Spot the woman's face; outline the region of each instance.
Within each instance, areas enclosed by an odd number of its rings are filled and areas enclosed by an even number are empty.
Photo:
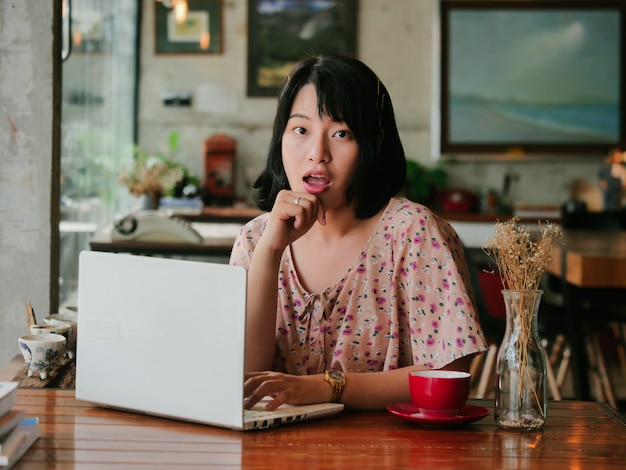
[[[282,153],[283,165],[292,191],[308,192],[319,197],[326,211],[346,203],[346,191],[359,162],[359,147],[352,133],[345,123],[333,121],[328,115],[318,116],[317,95],[313,85],[309,84],[303,87],[295,98],[282,138]]]

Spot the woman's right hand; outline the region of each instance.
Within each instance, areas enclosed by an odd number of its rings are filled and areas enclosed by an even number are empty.
[[[325,213],[320,199],[314,195],[304,192],[296,192],[288,190],[281,190],[278,195],[272,209],[263,234],[262,241],[270,243],[272,249],[281,252],[290,244],[306,233],[316,221],[325,226]]]
[[[316,196],[306,193],[299,193],[283,189],[278,195],[271,211],[262,235],[256,247],[248,271],[247,312],[246,331],[254,331],[255,335],[246,335],[245,367],[247,372],[271,369],[275,348],[277,301],[277,275],[282,254],[287,246],[307,232],[317,220],[325,225],[325,217],[321,202]]]

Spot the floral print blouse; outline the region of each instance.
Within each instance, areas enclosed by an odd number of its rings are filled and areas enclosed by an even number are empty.
[[[283,252],[278,277],[278,305],[276,327],[276,349],[274,370],[297,375],[321,373],[330,368],[351,372],[383,371],[415,364],[438,369],[458,358],[486,350],[485,341],[469,293],[469,277],[460,240],[452,227],[426,207],[403,198],[392,198],[385,209],[375,231],[363,248],[360,257],[338,283],[321,292],[307,292],[300,284],[289,246]],[[231,255],[230,263],[248,268],[256,245],[264,229],[269,214],[264,214],[245,224],[236,240]]]

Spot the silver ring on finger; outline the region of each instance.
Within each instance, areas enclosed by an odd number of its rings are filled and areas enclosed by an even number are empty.
[[[299,205],[299,204],[301,197],[297,197],[295,200],[295,205]]]

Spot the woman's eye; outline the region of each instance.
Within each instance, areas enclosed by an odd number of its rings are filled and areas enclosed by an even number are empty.
[[[297,134],[302,135],[306,134],[306,129],[302,127],[295,127],[293,131]]]
[[[334,135],[341,138],[346,138],[351,136],[351,134],[349,131],[345,130],[339,130],[341,131],[337,131]]]

